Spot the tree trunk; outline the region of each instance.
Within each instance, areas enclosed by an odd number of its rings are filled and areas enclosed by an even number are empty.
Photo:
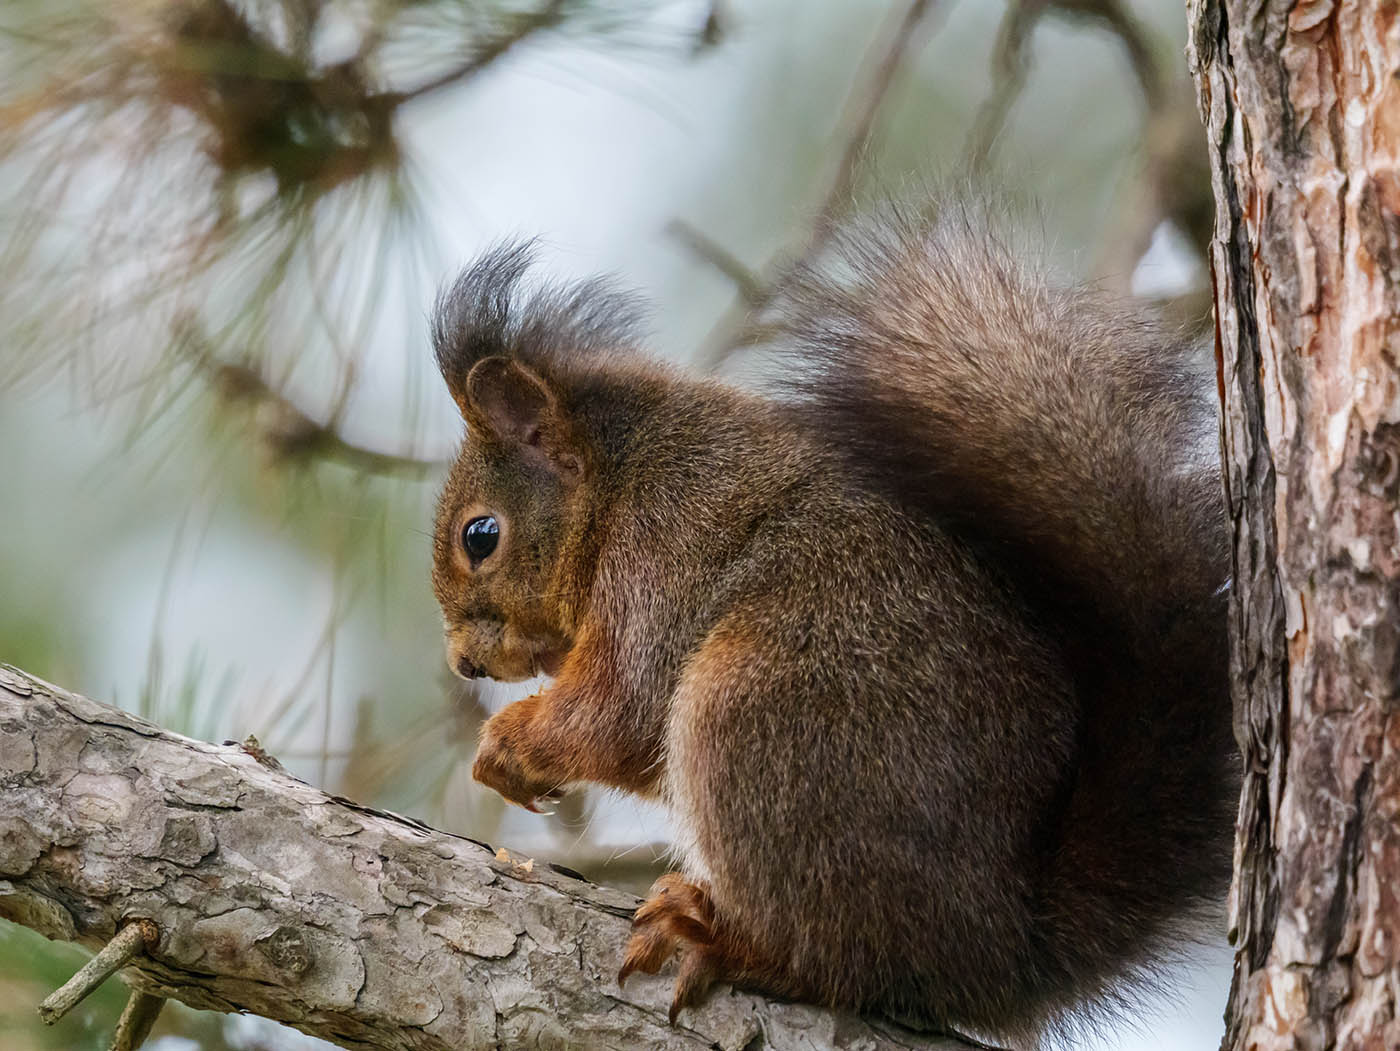
[[[197,743],[0,665],[0,916],[57,938],[97,947],[138,919],[149,949],[128,968],[128,981],[139,990],[211,1010],[257,1012],[348,1048],[429,1051],[510,1048],[644,1048],[672,1051],[836,1048],[875,1051],[958,1049],[968,1045],[916,1036],[890,1025],[721,989],[704,1007],[684,1012],[679,1027],[667,1026],[670,980],[637,976],[620,990],[615,979],[636,898],[583,881],[556,868],[332,797],[287,775],[259,749]]]
[[[1231,622],[1236,725],[1245,767],[1230,925],[1237,952],[1225,1047],[1400,1049],[1400,970],[1400,717],[1400,607],[1400,48],[1400,10],[1393,1],[1190,0],[1189,51],[1209,139],[1217,214],[1212,253],[1228,503],[1235,529]]]

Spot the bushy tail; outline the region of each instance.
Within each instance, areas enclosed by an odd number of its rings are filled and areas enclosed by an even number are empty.
[[[1023,574],[1062,594],[1076,593],[1118,625],[1149,638],[1188,601],[1208,599],[1224,582],[1226,558],[1211,385],[1199,355],[1142,315],[1117,309],[1090,290],[1054,288],[1017,247],[999,237],[981,205],[957,201],[924,215],[892,207],[876,220],[838,236],[835,263],[807,271],[792,286],[787,324],[803,355],[806,392],[822,429],[836,439],[876,483],[976,540],[1020,561]]]
[[[1138,311],[1113,304],[1091,290],[1053,287],[1029,255],[998,234],[984,204],[953,201],[921,213],[895,208],[835,239],[831,258],[796,277],[786,303],[786,326],[800,355],[801,394],[817,428],[845,454],[853,474],[957,535],[1009,577],[1042,628],[1057,641],[1074,678],[1081,707],[1080,757],[1052,823],[1053,851],[1040,895],[1039,960],[1048,1017],[1073,999],[1108,995],[1113,973],[1148,966],[1152,950],[1188,907],[1219,895],[1228,874],[1234,775],[1227,682],[1224,604],[1229,552],[1218,469],[1213,379],[1201,354]]]

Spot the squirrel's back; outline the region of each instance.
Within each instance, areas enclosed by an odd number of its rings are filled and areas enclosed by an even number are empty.
[[[796,276],[781,308],[797,357],[803,410],[842,458],[852,477],[963,543],[1022,597],[1034,628],[1051,641],[1073,679],[1077,744],[1072,770],[1044,835],[1049,855],[1038,881],[1035,952],[1044,1019],[1052,1025],[1069,1005],[1111,1001],[1123,971],[1147,977],[1162,951],[1202,906],[1222,905],[1230,870],[1230,840],[1238,774],[1231,732],[1224,597],[1228,584],[1228,538],[1219,476],[1213,378],[1200,350],[1131,305],[1113,303],[1091,290],[1056,287],[1002,234],[985,204],[957,199],[920,212],[895,208],[836,236],[830,258]]]

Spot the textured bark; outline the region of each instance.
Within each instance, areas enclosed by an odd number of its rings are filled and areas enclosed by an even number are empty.
[[[1229,505],[1235,526],[1235,570],[1231,612],[1236,726],[1246,761],[1230,918],[1237,954],[1225,1045],[1232,1048],[1399,1048],[1400,846],[1400,604],[1400,15],[1394,1],[1191,0],[1189,50],[1210,145],[1217,216],[1212,255]]]
[[[670,981],[639,976],[620,991],[615,979],[635,897],[583,881],[546,863],[499,859],[488,847],[322,793],[284,773],[273,761],[241,747],[194,742],[0,665],[0,915],[53,937],[98,947],[134,918],[150,920],[159,928],[159,944],[125,972],[133,987],[203,1009],[252,1011],[350,1048],[462,1051],[478,1048],[841,1049],[957,1048],[960,1043],[922,1038],[883,1024],[721,989],[709,1003],[667,1027]]]

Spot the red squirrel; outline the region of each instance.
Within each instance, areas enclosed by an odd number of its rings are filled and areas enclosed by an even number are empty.
[[[1238,774],[1227,685],[1228,536],[1220,484],[1213,379],[1194,348],[1138,307],[1050,281],[974,202],[951,200],[924,208],[894,208],[838,234],[822,260],[793,274],[776,306],[789,355],[777,390],[757,394],[660,364],[639,352],[631,300],[601,283],[525,290],[528,247],[501,247],[474,263],[440,299],[433,324],[436,358],[468,432],[437,509],[433,574],[451,666],[464,677],[553,677],[543,692],[510,705],[484,725],[473,776],[527,809],[574,783],[594,782],[665,802],[673,818],[679,863],[637,911],[620,978],[677,962],[672,1018],[717,982],[1031,1045],[1122,999],[1165,956],[1192,919],[1224,899]]]

